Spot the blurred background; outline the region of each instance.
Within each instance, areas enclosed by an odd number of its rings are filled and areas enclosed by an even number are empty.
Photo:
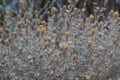
[[[78,1],[76,5],[76,7],[80,8],[85,7],[89,10],[90,9],[89,13],[90,12],[91,13],[93,8],[93,4],[95,4],[92,2],[96,2],[95,5],[99,7],[106,7],[108,12],[110,9],[118,10],[120,13],[120,0],[76,0]],[[20,0],[0,0],[0,6],[1,4],[4,8],[4,10],[8,10],[15,9],[19,8],[19,4]],[[31,0],[33,1],[29,0],[22,0],[20,1],[24,1],[25,6],[26,5],[29,5],[31,3],[28,3],[34,1],[34,9],[38,9],[43,8],[48,1],[52,2],[54,0]],[[63,5],[68,5],[68,2],[71,0],[56,0],[56,3]]]

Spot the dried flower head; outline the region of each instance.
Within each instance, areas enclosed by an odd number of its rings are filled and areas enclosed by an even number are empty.
[[[97,30],[96,28],[92,28],[91,33],[92,37],[94,35]]]
[[[115,11],[114,10],[110,10],[109,14],[110,16],[114,14]]]
[[[43,51],[42,53],[41,51],[39,55],[41,60],[42,58],[43,60],[44,55]]]
[[[89,17],[90,23],[93,23],[94,22],[94,18],[95,18],[92,13]]]
[[[94,41],[92,40],[88,40],[88,42],[87,49],[88,49],[93,45]]]
[[[96,59],[96,57],[95,56],[91,56],[90,60],[91,62],[91,66],[93,64]]]
[[[24,0],[20,0],[20,3],[24,3]]]
[[[17,36],[17,32],[15,31],[11,33],[13,34],[12,35],[16,37]]]
[[[79,57],[75,54],[72,56],[73,60],[77,60],[78,58]]]
[[[4,31],[2,27],[0,27],[0,34],[4,32],[2,31]]]
[[[66,43],[65,45],[64,43],[64,50],[68,50],[70,48],[70,44]]]
[[[114,14],[115,17],[118,17],[119,16],[119,12],[117,11],[115,11]]]
[[[94,42],[93,40],[88,40],[88,44],[92,45]]]
[[[42,32],[41,28],[38,27],[36,30],[37,35],[38,35]]]
[[[77,39],[78,35],[78,33],[75,33],[74,38],[75,39]]]
[[[47,48],[49,46],[49,42],[47,40],[45,43],[44,41],[45,48]]]
[[[117,21],[120,21],[120,17],[117,17]]]
[[[101,20],[99,23],[99,26],[103,26],[104,24],[103,20],[102,22]]]
[[[87,10],[84,8],[82,8],[81,11],[84,12]]]
[[[67,40],[70,34],[70,32],[66,32],[65,35],[66,33],[66,38]]]
[[[56,7],[52,7],[51,11],[56,12],[57,10],[57,8]]]
[[[41,22],[44,27],[46,25],[46,21],[44,20]]]
[[[50,15],[50,11],[47,11],[47,14]]]
[[[79,10],[78,9],[77,7],[73,7],[75,8],[73,9],[75,12]]]
[[[4,42],[4,43],[7,47],[9,44],[9,39],[5,39]]]
[[[44,36],[44,41],[46,42],[50,41],[49,40],[48,36]]]
[[[102,67],[98,67],[98,73],[100,73],[104,70],[103,69]]]
[[[66,9],[68,7],[65,5],[63,5],[63,8]]]
[[[96,75],[96,73],[95,72],[91,72],[90,74],[90,78],[93,79]]]
[[[110,51],[108,56],[110,57],[108,58],[112,58],[113,54],[113,51]]]

